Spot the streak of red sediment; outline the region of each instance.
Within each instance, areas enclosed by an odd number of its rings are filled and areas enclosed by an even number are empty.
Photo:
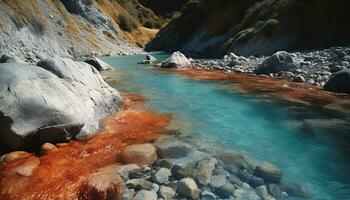
[[[303,83],[298,83],[286,80],[279,78],[274,78],[243,73],[229,73],[221,71],[209,71],[196,69],[184,68],[176,69],[169,70],[177,73],[202,80],[223,81],[230,83],[235,83],[235,90],[238,86],[243,92],[254,92],[252,93],[266,92],[267,93],[289,101],[301,103],[309,105],[320,106],[325,106],[329,104],[336,104],[341,105],[350,106],[350,95],[344,95],[340,96],[334,93],[325,91],[318,87]]]
[[[76,199],[76,194],[81,185],[86,183],[88,177],[97,169],[118,162],[118,154],[129,144],[151,142],[157,138],[157,133],[166,127],[166,126],[171,119],[171,115],[158,114],[152,111],[138,110],[132,110],[128,108],[135,108],[132,102],[133,99],[135,104],[139,105],[144,101],[142,97],[137,95],[125,94],[124,96],[129,98],[127,108],[117,114],[106,118],[105,121],[105,128],[97,134],[91,138],[83,141],[71,141],[66,145],[58,147],[58,151],[39,157],[31,154],[9,162],[0,165],[0,199]],[[15,168],[30,160],[40,159],[40,166],[34,170],[31,176],[26,177],[16,174]]]

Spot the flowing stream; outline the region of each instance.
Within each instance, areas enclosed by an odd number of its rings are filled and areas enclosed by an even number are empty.
[[[176,121],[180,126],[181,132],[217,145],[243,150],[256,159],[271,162],[284,170],[284,179],[290,182],[295,182],[306,186],[310,192],[313,199],[341,200],[350,198],[350,121],[343,114],[327,112],[320,109],[312,109],[259,94],[244,94],[238,90],[234,90],[231,85],[220,82],[195,80],[179,74],[162,71],[153,68],[149,65],[140,65],[136,62],[143,60],[145,56],[106,57],[102,59],[113,66],[115,70],[103,73],[104,75],[116,78],[118,82],[112,85],[122,92],[129,92],[141,94],[147,99],[147,106],[160,112],[173,113]],[[159,59],[167,58],[167,54],[154,54]]]

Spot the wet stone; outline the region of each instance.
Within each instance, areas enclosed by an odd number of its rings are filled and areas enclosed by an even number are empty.
[[[157,200],[157,194],[154,192],[152,191],[142,190],[138,192],[137,193],[135,197],[135,200]]]
[[[169,169],[165,168],[162,168],[158,170],[157,173],[156,173],[152,176],[152,180],[157,183],[162,184],[168,181],[170,176],[171,176],[171,171]]]
[[[201,194],[201,200],[216,200],[217,198],[215,194],[211,192],[207,191],[203,191]]]
[[[244,170],[239,170],[237,174],[238,179],[239,178],[244,182],[248,182],[250,179],[252,175]]]
[[[234,186],[230,183],[226,182],[226,183],[218,188],[215,189],[215,193],[219,195],[222,198],[228,198],[233,195],[234,195],[234,190],[235,190]]]
[[[161,197],[165,199],[172,199],[175,195],[176,193],[172,188],[164,186],[161,186],[159,192],[160,197]]]

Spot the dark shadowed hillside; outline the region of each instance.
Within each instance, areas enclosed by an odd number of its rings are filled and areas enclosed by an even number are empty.
[[[154,11],[156,14],[166,18],[170,18],[174,12],[181,10],[181,8],[190,0],[139,0],[140,3]]]
[[[192,0],[185,5],[180,16],[172,20],[167,26],[162,29],[154,40],[147,45],[147,50],[163,50],[167,51],[180,50],[191,53],[218,56],[230,51],[243,55],[260,54],[270,54],[278,50],[298,50],[322,48],[339,45],[348,45],[350,41],[350,28],[347,23],[350,16],[348,10],[350,2],[345,0],[330,1],[326,0],[311,0],[307,1],[291,0],[247,0],[243,1],[237,0]]]

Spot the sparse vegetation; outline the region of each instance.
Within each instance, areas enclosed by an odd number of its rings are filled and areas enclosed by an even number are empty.
[[[121,14],[120,16],[119,14],[119,24],[120,28],[124,31],[130,32],[136,28],[137,26],[137,25],[131,17],[125,14]]]
[[[43,34],[44,33],[46,28],[45,25],[36,18],[34,16],[30,16],[29,18],[29,22],[32,26],[35,33],[39,34]]]

